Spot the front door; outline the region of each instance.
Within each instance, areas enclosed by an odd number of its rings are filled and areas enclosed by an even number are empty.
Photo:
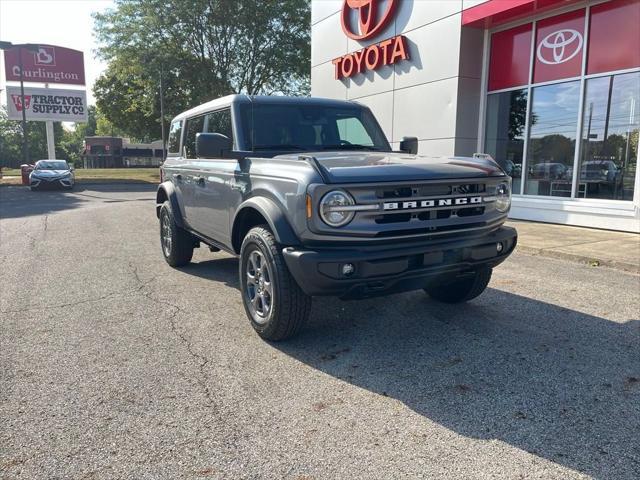
[[[229,215],[233,192],[233,181],[239,167],[237,160],[228,158],[197,158],[195,151],[195,142],[196,134],[202,132],[223,134],[233,139],[231,112],[228,108],[205,114],[187,121],[186,141],[187,151],[189,158],[188,179],[192,191],[187,214],[188,221],[192,228],[202,235],[227,245],[230,245]]]
[[[196,202],[196,190],[198,179],[202,177],[202,172],[196,154],[196,135],[204,130],[204,115],[187,119],[185,125],[185,131],[182,152],[182,163],[180,171],[180,176],[177,181],[180,185],[186,220],[189,226],[196,231],[202,233],[198,224],[198,214]]]

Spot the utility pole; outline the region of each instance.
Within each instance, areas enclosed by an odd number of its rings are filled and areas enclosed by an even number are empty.
[[[159,81],[160,97],[160,109],[161,125],[162,147],[162,162],[166,161],[165,160],[166,143],[165,130],[164,104],[163,74],[163,65],[161,61],[160,66],[160,77]]]
[[[22,124],[23,140],[22,145],[23,161],[24,165],[29,163],[27,132],[26,111],[26,107],[24,90],[23,71],[22,51],[22,47],[18,47],[19,64],[20,74],[20,81],[22,120]]]

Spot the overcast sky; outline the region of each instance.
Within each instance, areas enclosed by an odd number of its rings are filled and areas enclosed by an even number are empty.
[[[93,37],[93,22],[91,16],[91,12],[102,11],[113,6],[112,0],[0,0],[0,40],[16,43],[42,43],[62,46],[83,51],[84,55],[88,102],[90,105],[95,103],[91,88],[95,80],[107,66],[95,58],[96,43]],[[4,71],[4,63],[0,59],[0,89],[4,89],[6,85]],[[4,90],[0,96],[2,104],[6,104],[6,95]]]

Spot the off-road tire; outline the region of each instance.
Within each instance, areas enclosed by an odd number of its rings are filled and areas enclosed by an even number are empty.
[[[164,257],[168,264],[173,267],[179,267],[188,264],[192,259],[194,247],[194,238],[189,232],[181,228],[176,224],[169,200],[165,201],[161,207],[160,216],[160,233],[161,249]],[[163,229],[166,224],[169,230],[170,240],[170,244],[166,245],[163,234]]]
[[[267,226],[261,225],[250,230],[245,237],[241,246],[239,267],[240,285],[244,308],[252,326],[261,338],[266,340],[279,341],[290,338],[298,333],[309,317],[311,308],[312,298],[304,293],[289,272],[281,251],[282,247],[278,245],[273,235]],[[256,250],[268,264],[272,293],[270,306],[268,314],[261,317],[252,305],[249,286],[248,267],[250,261],[249,256]]]
[[[461,278],[449,283],[425,288],[426,293],[433,299],[441,302],[453,304],[465,302],[475,298],[484,292],[491,279],[492,272],[491,268],[484,267],[475,271],[472,276]]]

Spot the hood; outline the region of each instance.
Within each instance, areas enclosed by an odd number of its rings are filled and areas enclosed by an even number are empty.
[[[70,170],[33,170],[31,174],[42,178],[57,177],[66,175],[70,173]]]
[[[330,183],[364,183],[425,180],[476,178],[502,176],[506,175],[502,169],[493,160],[464,157],[436,157],[420,156],[397,152],[321,152],[305,154],[316,158],[317,164],[326,180]]]

